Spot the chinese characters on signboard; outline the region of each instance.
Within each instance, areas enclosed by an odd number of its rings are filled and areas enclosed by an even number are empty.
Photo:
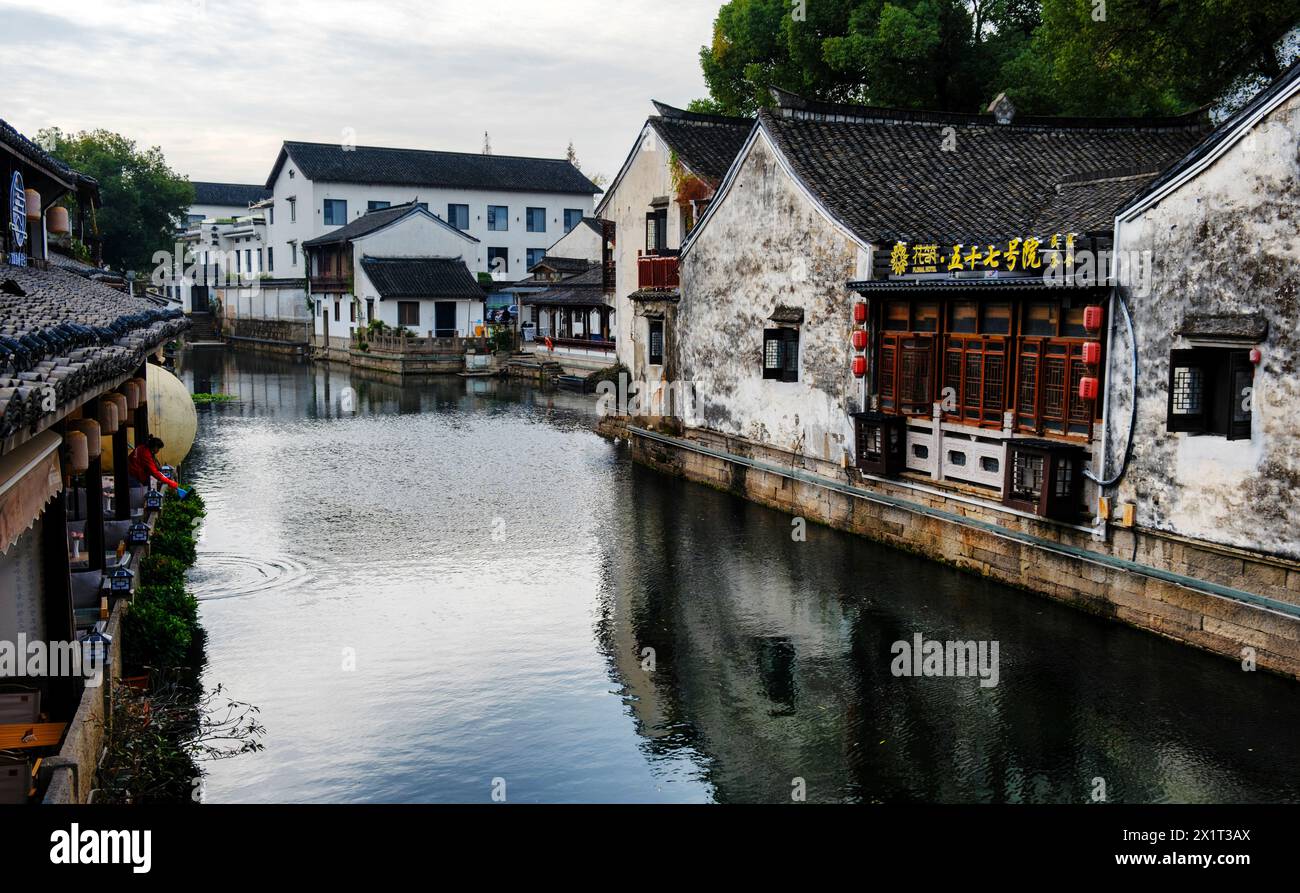
[[[18,171],[13,172],[9,199],[10,205],[10,217],[11,245],[14,250],[9,253],[8,261],[11,265],[26,266],[26,259],[23,249],[27,240],[26,194],[22,174]]]
[[[1003,244],[942,246],[936,243],[895,243],[890,254],[889,267],[894,276],[971,272],[1031,274],[1042,269],[1054,270],[1063,264],[1068,269],[1074,266],[1076,233],[1053,235],[1044,239],[1031,237],[1010,239]]]

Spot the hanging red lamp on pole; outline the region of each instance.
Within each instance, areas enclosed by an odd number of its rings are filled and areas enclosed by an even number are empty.
[[[1080,380],[1079,387],[1079,397],[1083,400],[1096,400],[1099,393],[1099,380],[1094,377],[1085,377]]]
[[[1100,363],[1102,347],[1099,342],[1086,342],[1082,347],[1084,363],[1090,366],[1096,366]]]
[[[867,320],[867,303],[859,301],[855,303],[853,313],[854,322],[857,324],[864,324]]]
[[[867,370],[867,361],[865,356],[854,356],[852,363],[853,375],[858,378],[865,378]]]
[[[868,336],[867,332],[860,330],[855,330],[852,335],[852,343],[855,350],[862,351],[866,349],[868,344]]]

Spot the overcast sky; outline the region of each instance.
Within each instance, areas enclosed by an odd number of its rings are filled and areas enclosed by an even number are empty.
[[[347,127],[355,131],[357,144],[478,152],[487,130],[495,153],[562,158],[571,139],[585,173],[615,176],[655,98],[678,106],[706,94],[697,57],[700,46],[708,43],[720,0],[292,0],[0,0],[0,75],[5,85],[0,116],[29,137],[50,124],[72,131],[100,127],[120,132],[144,146],[160,145],[174,170],[195,180],[264,182],[283,139],[341,143]]]

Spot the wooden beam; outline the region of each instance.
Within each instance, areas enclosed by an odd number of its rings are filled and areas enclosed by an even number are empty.
[[[129,520],[131,503],[128,465],[129,461],[127,431],[125,423],[121,423],[112,440],[113,445],[115,505],[114,516],[116,520]]]
[[[104,570],[104,523],[105,519],[104,506],[102,456],[93,456],[90,460],[85,477],[86,518],[85,543],[89,560],[89,570]],[[88,419],[99,419],[99,400],[97,398],[85,403],[83,416]]]
[[[45,640],[49,642],[74,642],[76,638],[68,548],[67,513],[67,491],[66,487],[48,504],[42,516],[41,537],[41,555],[43,590],[43,611],[45,623]],[[74,677],[54,676],[47,681],[50,702],[49,712],[55,716],[70,715],[74,711],[79,694]],[[62,469],[62,455],[59,462]]]

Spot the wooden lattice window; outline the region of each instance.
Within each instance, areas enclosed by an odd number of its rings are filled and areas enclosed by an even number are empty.
[[[965,337],[949,336],[945,351],[944,398],[955,398],[955,405],[945,405],[947,417],[954,420],[995,427],[1001,427],[1007,388],[1007,342],[1001,338]]]
[[[934,398],[934,338],[887,334],[881,339],[879,384],[882,408],[912,415],[930,415]]]
[[[1090,438],[1095,418],[1097,401],[1080,397],[1080,382],[1085,377],[1097,375],[1097,371],[1083,362],[1083,342],[1066,339],[1024,338],[1020,347],[1015,410],[1017,427],[1023,431]]]

